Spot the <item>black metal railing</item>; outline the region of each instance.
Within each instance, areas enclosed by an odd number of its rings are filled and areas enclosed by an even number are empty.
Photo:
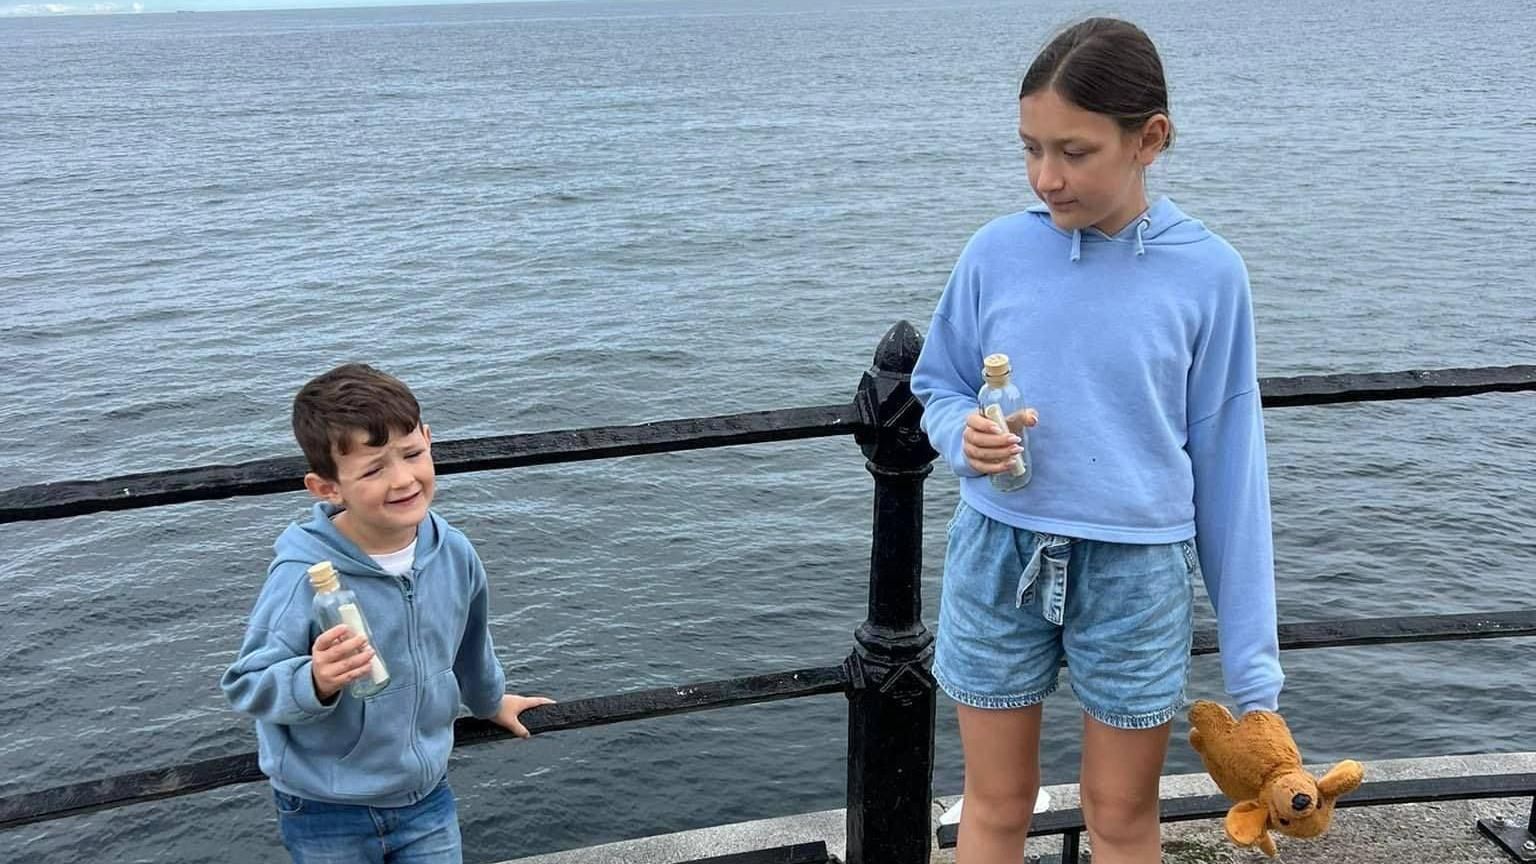
[[[930,818],[936,686],[929,671],[932,637],[921,618],[922,492],[935,455],[920,428],[921,407],[910,391],[909,378],[922,344],[916,329],[901,321],[886,334],[851,403],[640,424],[434,443],[436,471],[445,474],[852,434],[875,481],[867,619],[855,632],[852,653],[836,665],[569,701],[528,710],[522,717],[530,732],[543,733],[741,705],[839,693],[849,700],[846,857],[850,864],[928,864],[932,846]],[[300,490],[305,462],[291,457],[92,480],[41,484],[0,491],[0,524]],[[251,752],[0,797],[0,830],[264,779]],[[1509,367],[1267,378],[1260,382],[1265,407],[1429,398],[1536,390],[1536,365]],[[1536,635],[1536,609],[1493,613],[1309,622],[1282,626],[1282,647],[1289,649]],[[510,733],[486,721],[463,719],[456,724],[456,746],[469,746],[510,738]],[[1062,833],[1075,847],[1082,820],[1063,814],[1036,823],[1036,833]],[[1215,633],[1202,631],[1195,639],[1194,654],[1214,653]],[[1358,795],[1343,807],[1377,802],[1369,795]],[[1182,818],[1177,807],[1164,815],[1170,822]],[[1470,781],[1459,790],[1492,789]],[[814,853],[801,849],[792,853],[810,861]],[[1511,833],[1516,850],[1524,840]]]

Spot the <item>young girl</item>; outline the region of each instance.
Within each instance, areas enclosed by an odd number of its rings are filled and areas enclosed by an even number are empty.
[[[1269,500],[1249,287],[1243,261],[1229,245],[1165,198],[1148,202],[1144,172],[1173,140],[1162,63],[1148,36],[1131,23],[1101,18],[1078,23],[1055,38],[1029,68],[1020,88],[1019,116],[1029,180],[1042,205],[994,220],[976,233],[960,255],[934,316],[911,386],[926,406],[923,428],[961,481],[961,502],[950,526],[934,670],[941,688],[957,702],[966,769],[958,851],[959,864],[1020,861],[1037,792],[1041,703],[1055,688],[1062,659],[1084,712],[1081,799],[1096,864],[1151,864],[1160,860],[1158,785],[1173,716],[1182,708],[1192,634],[1193,577],[1201,571],[1217,614],[1225,688],[1242,710],[1275,709],[1282,684],[1276,632]],[[1008,355],[1014,378],[1038,413],[1013,417],[1009,435],[976,410],[984,356]],[[1003,492],[989,478],[1009,471],[1026,425],[1033,478],[1020,490]]]

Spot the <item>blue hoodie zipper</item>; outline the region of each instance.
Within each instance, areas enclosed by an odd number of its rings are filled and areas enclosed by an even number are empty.
[[[414,603],[414,594],[413,581],[420,571],[413,567],[408,578],[404,576],[397,576],[396,580],[403,593],[407,613],[408,649],[412,660],[418,694],[413,702],[410,737],[412,749],[418,759],[422,778],[421,788],[424,788],[429,778],[427,761],[419,746],[419,715],[425,693],[425,683],[423,679],[420,660],[416,644],[419,638],[418,629],[417,610]],[[417,793],[413,793],[411,798],[419,800],[421,796]]]

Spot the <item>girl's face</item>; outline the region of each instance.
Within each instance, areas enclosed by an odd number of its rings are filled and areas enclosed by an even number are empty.
[[[1053,89],[1045,89],[1021,98],[1019,133],[1024,145],[1029,181],[1035,193],[1048,206],[1054,224],[1065,231],[1093,227],[1114,235],[1147,207],[1143,174],[1161,150],[1169,129],[1167,116],[1159,114],[1148,120],[1139,131],[1125,131],[1113,117],[1079,108],[1065,100]]]

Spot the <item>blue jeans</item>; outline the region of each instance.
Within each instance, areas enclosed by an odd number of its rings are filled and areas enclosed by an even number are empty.
[[[1066,660],[1073,691],[1087,714],[1107,726],[1142,730],[1167,723],[1183,705],[1193,629],[1193,582],[1200,574],[1194,541],[1149,545],[1116,544],[1031,532],[995,521],[961,501],[949,528],[934,665],[936,681],[950,698],[968,706],[987,709],[1023,708],[1043,701],[1057,687],[1059,666]]]
[[[389,808],[316,802],[274,790],[282,840],[296,864],[386,864],[462,864],[461,838],[454,795],[444,779],[428,796],[413,805]]]

